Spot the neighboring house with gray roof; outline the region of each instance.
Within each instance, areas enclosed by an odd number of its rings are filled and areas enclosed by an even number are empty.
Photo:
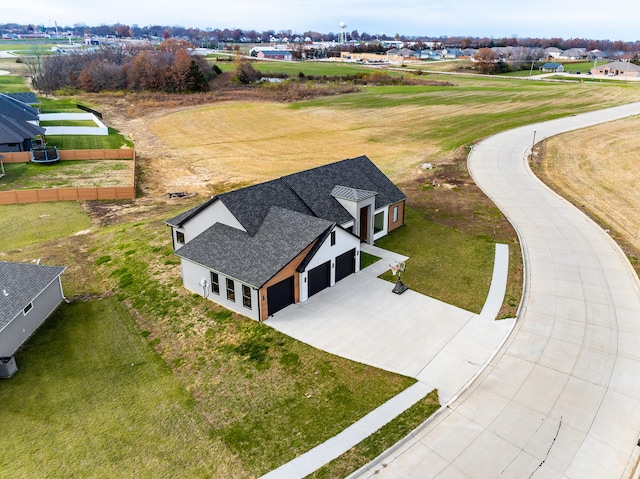
[[[359,270],[360,242],[371,243],[404,223],[404,205],[406,197],[365,155],[300,172],[277,179],[215,196],[206,202],[167,221],[171,227],[175,254],[181,258],[181,270],[184,286],[235,311],[257,320],[263,320],[290,304],[303,301]]]
[[[7,92],[3,94],[24,104],[32,106],[40,103],[36,97],[35,93],[31,92],[21,92],[9,93]]]
[[[0,114],[15,119],[29,122],[35,125],[39,125],[39,113],[37,109],[9,95],[0,93]]]
[[[64,298],[60,276],[64,273],[65,267],[47,266],[38,264],[22,263],[0,262],[0,357],[11,357],[35,331],[57,308]]]
[[[13,118],[0,114],[0,152],[17,152],[30,151],[33,145],[34,137],[45,135],[45,129],[39,126],[23,120]]]

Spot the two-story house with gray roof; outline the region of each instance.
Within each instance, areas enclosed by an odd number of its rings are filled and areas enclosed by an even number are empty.
[[[64,299],[60,277],[64,271],[64,267],[25,263],[0,262],[0,357],[11,357],[60,304]]]
[[[181,258],[181,273],[185,287],[243,315],[262,321],[287,306],[307,299],[359,270],[360,242],[371,243],[404,223],[405,196],[365,155],[304,171],[266,182],[215,196],[206,202],[167,221],[171,227],[175,254]]]

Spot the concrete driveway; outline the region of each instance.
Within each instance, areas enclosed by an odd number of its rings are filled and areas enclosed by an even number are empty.
[[[334,287],[325,289],[305,302],[291,305],[267,320],[268,325],[288,335],[322,350],[359,362],[415,378],[432,388],[438,388],[441,403],[445,403],[456,395],[490,358],[507,335],[514,320],[495,321],[409,290],[400,295],[394,294],[392,284],[376,277],[389,268],[390,259],[405,260],[404,256],[366,245],[362,248],[384,259],[345,279]]]
[[[473,178],[515,225],[523,248],[526,275],[525,296],[515,328],[505,346],[469,389],[425,426],[416,436],[400,445],[352,477],[401,478],[638,478],[640,423],[640,283],[624,254],[605,232],[573,206],[553,193],[530,172],[525,157],[535,137],[537,141],[560,133],[640,113],[640,103],[633,104],[524,127],[491,137],[475,147],[468,161]]]

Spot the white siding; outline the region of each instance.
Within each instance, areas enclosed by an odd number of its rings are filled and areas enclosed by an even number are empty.
[[[211,281],[210,270],[204,267],[189,261],[181,258],[181,269],[184,287],[187,289],[223,306],[228,309],[255,320],[259,320],[259,302],[258,291],[251,287],[251,310],[243,306],[242,291],[242,283],[234,280],[235,301],[231,301],[227,299],[226,276],[219,273],[219,282],[220,290],[219,294],[211,292]],[[207,286],[203,287],[200,282],[205,279]]]
[[[354,248],[356,249],[356,267],[355,272],[359,272],[359,261],[360,239],[338,227],[333,230],[336,234],[336,244],[331,247],[331,234],[327,237],[322,245],[307,266],[304,272],[300,273],[300,302],[308,300],[308,271],[328,261],[331,261],[331,273],[330,286],[335,285],[335,258],[340,255]]]
[[[177,241],[176,234],[178,231],[183,233],[185,237],[185,243],[190,241],[216,223],[221,223],[233,227],[242,231],[246,231],[238,221],[221,201],[216,200],[192,218],[187,221],[181,228],[173,228],[174,244],[177,249],[181,244]]]
[[[355,201],[336,197],[335,199],[346,209],[353,218],[358,218],[358,214],[359,210],[358,208],[359,204]]]
[[[16,351],[56,309],[63,300],[60,278],[59,277],[32,301],[33,306],[27,314],[20,313],[8,324],[0,332],[0,357],[5,357],[12,356]]]

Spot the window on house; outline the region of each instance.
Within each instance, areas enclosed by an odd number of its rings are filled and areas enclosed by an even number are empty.
[[[183,232],[177,231],[176,232],[176,241],[181,244],[184,244],[185,242],[185,237]]]
[[[213,272],[211,272],[211,291],[216,294],[220,294],[219,281],[219,277],[217,273]]]
[[[33,303],[29,303],[23,310],[23,314],[26,315],[29,311],[33,309]]]
[[[397,205],[393,207],[393,223],[399,222],[398,221],[398,207]]]
[[[252,307],[251,292],[251,288],[247,285],[243,285],[242,288],[242,292],[243,306],[249,309],[253,308]]]
[[[226,281],[227,299],[231,301],[235,302],[235,285],[233,280],[228,278],[227,277]]]
[[[331,237],[330,242],[331,240],[331,246],[334,246],[336,243],[336,232],[334,231],[331,232]]]
[[[378,212],[374,217],[374,233],[378,233],[383,231],[384,229],[384,212]]]

